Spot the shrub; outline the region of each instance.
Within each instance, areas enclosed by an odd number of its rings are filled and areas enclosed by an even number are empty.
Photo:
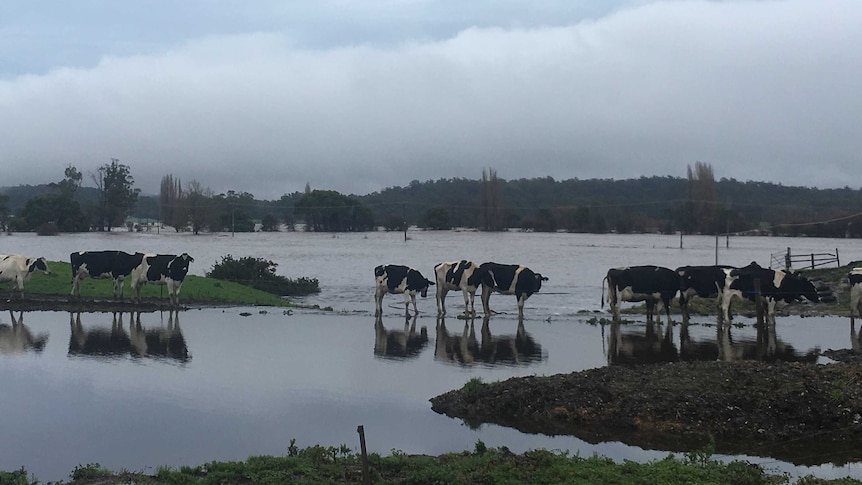
[[[206,274],[207,277],[239,283],[263,291],[281,296],[300,296],[320,292],[319,285],[317,278],[301,277],[294,280],[275,274],[276,263],[262,258],[244,257],[237,259],[229,254],[222,257],[221,262],[214,264],[211,271]]]

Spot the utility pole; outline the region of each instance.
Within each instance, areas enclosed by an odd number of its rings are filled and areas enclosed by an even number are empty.
[[[407,231],[406,210],[406,203],[402,203],[402,221],[404,233],[404,240],[406,243],[407,239]]]

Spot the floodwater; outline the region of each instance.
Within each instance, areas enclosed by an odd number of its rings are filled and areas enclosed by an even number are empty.
[[[193,235],[166,232],[62,235],[54,238],[23,234],[0,236],[0,253],[20,253],[65,261],[71,251],[111,249],[165,253],[189,252],[195,259],[189,272],[202,275],[225,255],[261,257],[277,262],[279,275],[318,277],[322,291],[302,302],[332,307],[334,311],[234,308],[136,314],[33,312],[0,315],[0,470],[24,467],[42,481],[66,479],[75,466],[98,462],[109,469],[154,472],[157,466],[199,465],[212,460],[241,460],[255,454],[285,454],[289,444],[358,447],[357,426],[363,425],[370,451],[438,454],[472,449],[479,439],[489,447],[506,446],[516,452],[539,448],[641,461],[664,458],[668,453],[611,442],[591,444],[573,437],[531,435],[491,424],[474,431],[457,420],[433,413],[427,400],[477,377],[488,383],[516,376],[549,375],[626,362],[759,359],[816,360],[818,350],[856,348],[859,341],[844,318],[777,317],[776,333],[760,337],[749,318],[736,317],[741,325],[720,331],[709,317],[685,329],[637,322],[620,326],[595,325],[595,318],[608,317],[601,305],[603,276],[609,267],[651,263],[673,268],[693,264],[769,264],[770,254],[791,247],[794,253],[839,251],[843,263],[862,258],[862,242],[846,239],[731,238],[729,243],[709,237],[684,237],[653,235],[600,235],[410,231],[406,242],[402,233],[330,234],[280,233]],[[438,322],[433,295],[419,301],[420,316],[406,319],[401,295],[387,295],[382,318],[374,318],[373,267],[386,262],[414,266],[430,278],[435,263],[460,259],[524,264],[550,278],[526,303],[524,322],[518,322],[514,296],[493,295],[490,303],[496,313],[486,322],[457,319],[464,305],[459,293],[448,294],[449,317]],[[862,477],[861,463],[832,465],[829,456],[810,456],[804,461],[823,465],[802,466],[771,458],[767,449],[738,456],[777,472],[825,477]]]

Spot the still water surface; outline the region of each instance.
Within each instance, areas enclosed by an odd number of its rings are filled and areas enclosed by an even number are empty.
[[[25,235],[0,236],[0,253],[19,252],[63,261],[75,250],[122,249],[129,251],[189,253],[196,258],[190,273],[202,275],[224,255],[264,257],[278,263],[279,275],[318,277],[323,292],[305,301],[333,307],[335,312],[250,308],[188,310],[174,317],[159,313],[129,314],[38,312],[0,316],[0,470],[25,467],[42,481],[64,479],[76,465],[95,462],[112,469],[152,471],[155,466],[197,465],[212,460],[240,460],[255,454],[284,454],[291,438],[299,445],[358,446],[357,425],[364,424],[370,450],[386,454],[392,450],[434,454],[472,449],[477,440],[518,451],[539,447],[642,461],[666,457],[667,453],[612,443],[590,444],[576,438],[530,435],[494,425],[474,430],[430,410],[429,398],[460,386],[475,376],[486,382],[520,376],[565,373],[636,359],[655,361],[756,358],[815,359],[817,350],[857,347],[846,318],[779,317],[768,347],[756,348],[757,334],[749,319],[737,318],[744,326],[724,334],[711,325],[692,325],[683,333],[677,325],[665,340],[665,325],[655,329],[639,322],[616,329],[586,323],[601,310],[601,280],[608,267],[633,264],[713,264],[716,259],[715,238],[686,236],[681,250],[678,236],[638,235],[599,235],[450,232],[414,232],[406,243],[399,232],[337,235],[293,233],[194,236],[161,232],[65,235],[54,238]],[[373,317],[373,267],[382,263],[409,264],[430,276],[434,263],[462,258],[526,264],[551,279],[527,302],[524,321],[519,327],[514,296],[493,295],[491,304],[496,313],[484,326],[481,319],[471,323],[453,317],[464,306],[459,294],[449,293],[449,317],[438,323],[433,296],[419,302],[419,318],[405,320],[400,296],[386,296],[382,319]],[[733,238],[728,249],[720,240],[718,263],[743,265],[753,260],[768,266],[770,254],[791,246],[798,253],[839,250],[843,262],[862,258],[862,244],[852,239]],[[862,476],[861,464],[798,466],[777,460],[760,450],[744,457],[776,471],[827,477]],[[627,348],[658,349],[632,355]],[[12,333],[12,318],[25,324]]]

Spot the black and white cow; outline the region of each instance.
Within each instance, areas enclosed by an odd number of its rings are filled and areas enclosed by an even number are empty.
[[[855,316],[862,316],[862,267],[858,267],[852,269],[848,275],[848,279],[850,284],[850,312],[851,324],[855,324]]]
[[[417,270],[406,266],[389,264],[376,266],[374,270],[375,278],[375,288],[376,316],[382,315],[382,302],[384,295],[388,293],[397,294],[403,294],[405,299],[405,314],[409,314],[409,306],[412,301],[414,309],[414,314],[418,314],[418,309],[416,305],[416,295],[418,291],[424,299],[427,295],[428,287],[436,284],[427,279]]]
[[[688,322],[690,317],[688,304],[692,297],[697,296],[704,298],[716,298],[719,315],[723,317],[729,315],[730,298],[725,298],[725,288],[731,282],[730,272],[735,267],[723,265],[715,266],[685,266],[675,269],[680,279],[680,291],[679,302],[684,322]]]
[[[523,318],[523,307],[526,300],[533,294],[540,290],[543,281],[548,281],[548,278],[522,265],[512,264],[502,264],[487,262],[480,265],[479,272],[481,277],[482,289],[481,297],[485,315],[490,315],[489,299],[492,292],[516,296],[517,300],[519,318]]]
[[[481,285],[481,272],[479,272],[479,265],[472,261],[462,260],[454,262],[442,262],[435,266],[434,270],[436,278],[436,292],[438,315],[446,315],[445,298],[449,290],[462,290],[465,306],[465,315],[475,315],[474,301],[476,291]]]
[[[102,251],[83,251],[70,253],[70,258],[72,274],[72,282],[71,295],[75,297],[80,296],[80,287],[82,280],[88,277],[96,279],[111,278],[113,282],[113,293],[115,298],[122,298],[124,281],[136,267],[140,265],[143,257],[143,253],[130,254],[123,251],[113,250],[106,250]]]
[[[775,308],[778,301],[783,301],[787,303],[799,300],[803,297],[813,302],[821,301],[815,285],[802,276],[792,272],[763,268],[754,261],[747,266],[731,270],[730,275],[732,279],[730,284],[725,290],[724,298],[730,299],[728,292],[736,292],[743,297],[755,303],[758,295],[757,288],[758,281],[760,286],[759,294],[763,299],[766,305],[767,317],[770,323],[774,323]]]
[[[167,285],[169,299],[171,305],[177,306],[179,302],[178,296],[183,282],[188,272],[189,264],[195,260],[185,252],[180,255],[164,254],[155,255],[151,254],[143,255],[142,262],[132,272],[130,278],[130,288],[133,292],[136,300],[141,301],[140,293],[144,284],[149,283],[160,285]]]
[[[620,306],[622,301],[633,302],[646,301],[648,322],[653,320],[656,303],[661,303],[664,307],[667,317],[667,322],[671,324],[670,311],[670,302],[680,289],[679,275],[675,271],[662,267],[649,265],[614,268],[609,270],[602,284],[602,308],[604,304],[604,284],[606,280],[608,287],[608,302],[611,307],[614,321],[620,321]]]
[[[21,292],[21,297],[24,298],[24,285],[31,277],[34,271],[40,270],[45,274],[51,274],[44,257],[34,258],[18,254],[9,254],[7,255],[0,255],[0,282],[10,281],[14,282],[13,291],[16,289]]]

